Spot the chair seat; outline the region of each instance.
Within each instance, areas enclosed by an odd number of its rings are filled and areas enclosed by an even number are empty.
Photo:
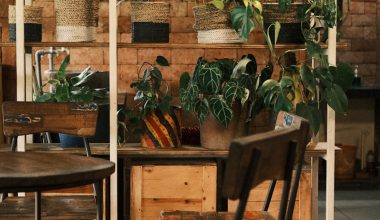
[[[162,211],[160,215],[160,219],[163,220],[233,220],[234,216],[234,213],[228,212],[207,212],[185,211]],[[246,211],[244,214],[244,220],[275,220],[275,218],[268,213],[269,212],[261,211]]]

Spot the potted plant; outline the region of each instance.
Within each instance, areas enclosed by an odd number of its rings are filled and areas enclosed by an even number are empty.
[[[217,149],[227,149],[232,139],[238,136],[242,136],[246,133],[245,124],[250,116],[248,112],[255,100],[256,93],[256,89],[260,86],[260,82],[271,77],[271,72],[270,67],[264,68],[261,75],[257,75],[257,68],[256,61],[253,55],[246,55],[239,62],[229,59],[221,59],[210,62],[202,58],[198,59],[195,69],[191,77],[187,72],[182,74],[180,80],[180,99],[183,109],[188,112],[191,111],[195,112],[200,123],[201,143],[202,147]]]
[[[138,72],[139,74],[139,79],[131,84],[131,87],[137,90],[134,100],[137,102],[136,106],[139,112],[138,116],[134,116],[141,128],[137,129],[137,133],[140,133],[142,147],[155,148],[162,148],[177,147],[181,145],[180,138],[180,126],[177,117],[172,108],[171,103],[172,97],[168,93],[168,87],[167,82],[163,79],[161,71],[159,70],[158,66],[169,66],[168,60],[162,56],[157,56],[155,65],[144,61]]]
[[[94,101],[101,102],[105,95],[105,91],[91,88],[86,84],[94,75],[95,71],[92,71],[90,67],[85,68],[79,75],[68,77],[68,73],[66,69],[70,62],[70,55],[67,55],[62,62],[58,71],[56,79],[51,79],[46,83],[42,86],[41,90],[45,87],[50,87],[48,92],[43,92],[41,91],[36,93],[35,101],[38,102],[92,102]],[[61,143],[61,146],[65,147],[74,146],[83,146],[83,142],[81,138],[75,136],[63,134],[59,134]],[[100,125],[103,123],[97,123]]]

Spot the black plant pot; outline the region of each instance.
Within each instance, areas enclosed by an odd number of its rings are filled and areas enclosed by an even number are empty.
[[[305,42],[302,33],[301,27],[301,23],[281,23],[281,27],[277,41],[278,44],[302,44]],[[272,43],[274,43],[274,29],[272,26],[269,32],[269,33]],[[264,25],[266,31],[270,24],[270,23],[265,23]]]

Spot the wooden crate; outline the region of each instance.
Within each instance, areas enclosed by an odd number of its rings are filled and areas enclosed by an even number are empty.
[[[294,209],[293,214],[293,220],[311,220],[311,193],[310,172],[305,172],[303,171],[300,178],[300,183],[297,195]],[[248,211],[261,210],[263,206],[265,198],[268,188],[270,182],[268,181],[263,182],[263,183],[251,190],[246,209]],[[279,181],[276,186],[269,209],[269,211],[273,216],[277,218],[280,203],[282,187],[283,183]],[[230,200],[228,202],[228,210],[231,212],[235,212],[239,200],[234,201]]]
[[[216,164],[209,163],[200,165],[185,165],[133,166],[131,172],[131,208],[130,206],[131,215],[130,219],[137,220],[147,219],[145,220],[159,219],[159,214],[161,210],[182,210],[205,211],[216,211],[216,181],[217,173]]]

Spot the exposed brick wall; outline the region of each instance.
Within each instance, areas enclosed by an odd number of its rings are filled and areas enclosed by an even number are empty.
[[[350,10],[339,28],[341,35],[341,40],[348,43],[348,49],[338,51],[337,56],[338,62],[347,62],[358,66],[359,73],[362,78],[362,85],[372,85],[380,83],[380,73],[377,73],[380,69],[378,69],[380,62],[378,58],[380,49],[379,42],[380,29],[376,26],[379,26],[380,16],[377,16],[379,10],[378,7],[380,1],[372,0],[349,0],[349,6]],[[345,0],[343,4],[343,10],[347,12],[347,0]]]

